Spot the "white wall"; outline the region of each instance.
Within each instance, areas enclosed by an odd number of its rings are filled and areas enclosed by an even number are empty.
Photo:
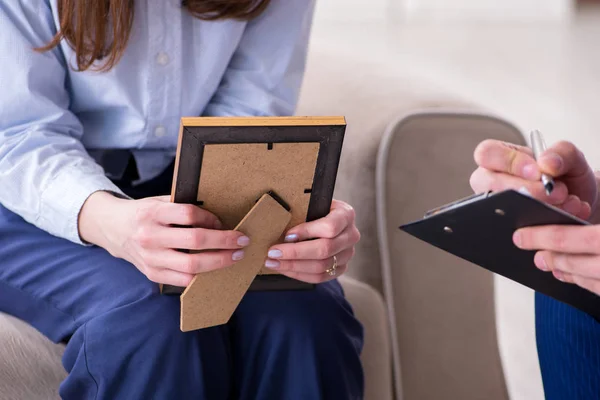
[[[395,20],[402,19],[410,21],[437,21],[456,20],[512,21],[516,20],[537,21],[564,21],[569,19],[574,6],[574,0],[316,0],[316,18],[320,21],[351,22],[368,22],[388,20],[391,18]]]
[[[405,1],[403,0],[316,0],[316,6],[315,17],[322,20],[341,22],[350,21],[355,22],[362,21],[367,22],[384,20],[388,11],[390,2]]]
[[[388,0],[395,4],[395,8],[401,12],[409,20],[421,19],[432,20],[483,20],[512,21],[516,20],[537,21],[541,20],[554,21],[564,21],[570,18],[574,5],[574,0]]]

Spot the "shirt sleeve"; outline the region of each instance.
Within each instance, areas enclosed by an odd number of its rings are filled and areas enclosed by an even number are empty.
[[[258,17],[248,22],[237,49],[234,53],[217,91],[204,111],[204,116],[288,116],[294,114],[304,73],[310,33],[314,10],[314,0],[272,0],[266,10]]]
[[[105,175],[104,170],[87,153],[80,140],[83,133],[82,126],[77,117],[69,110],[70,98],[66,87],[66,62],[59,48],[46,52],[36,52],[34,48],[48,43],[56,32],[53,15],[47,1],[1,1],[0,6],[0,62],[2,69],[0,76],[0,203],[32,224],[54,235],[78,243],[83,244],[78,232],[78,215],[86,199],[94,192],[104,190],[124,195]]]

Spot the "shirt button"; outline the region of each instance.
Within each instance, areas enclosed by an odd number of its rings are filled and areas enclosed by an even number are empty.
[[[159,52],[156,57],[156,61],[158,64],[163,66],[169,63],[169,55],[163,52]]]
[[[156,137],[163,137],[166,133],[166,128],[163,126],[158,126],[157,128],[156,126],[154,133]]]

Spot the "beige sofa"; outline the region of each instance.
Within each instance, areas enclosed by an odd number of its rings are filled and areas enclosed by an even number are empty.
[[[0,399],[5,400],[19,399],[36,400],[58,399],[58,385],[67,376],[61,364],[61,357],[64,349],[63,345],[51,343],[38,332],[23,322],[10,316],[0,313]],[[392,400],[390,343],[386,312],[381,295],[367,285],[352,279],[344,279],[343,284],[345,291],[357,314],[365,326],[365,334],[369,339],[365,344],[364,352],[366,356],[363,362],[368,376],[369,388],[368,399]]]
[[[312,51],[298,111],[299,115],[346,115],[348,126],[335,197],[351,202],[357,210],[357,221],[363,237],[348,276],[342,280],[347,296],[365,327],[366,339],[363,357],[365,371],[367,400],[409,399],[508,399],[505,367],[502,363],[497,344],[493,277],[484,271],[441,253],[401,234],[396,226],[420,216],[427,208],[468,193],[468,176],[473,166],[471,152],[478,141],[489,136],[520,142],[522,138],[517,130],[502,121],[470,115],[476,108],[459,100],[459,95],[444,93],[426,83],[404,78],[376,64],[356,62],[356,59]],[[22,322],[0,315],[0,398],[48,399],[56,397],[57,387],[64,374],[60,361],[61,346],[50,343]],[[433,119],[415,118],[399,121],[399,117],[423,108],[436,114]],[[469,115],[446,113],[448,109],[465,111]]]

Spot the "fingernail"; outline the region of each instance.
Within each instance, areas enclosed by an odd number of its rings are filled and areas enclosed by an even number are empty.
[[[234,252],[232,256],[232,258],[234,261],[238,261],[244,258],[244,252],[243,250],[239,250],[235,252]]]
[[[243,246],[244,247],[250,244],[250,239],[246,236],[242,236],[238,238],[237,243],[239,246]]]
[[[280,262],[275,260],[267,259],[265,263],[265,266],[269,268],[277,268],[280,266]]]
[[[563,164],[562,156],[561,158],[558,154],[552,153],[548,153],[541,158],[541,161],[548,166],[551,171],[556,172],[560,172],[562,168]]]
[[[290,234],[285,236],[285,242],[293,242],[297,241],[299,237],[298,236],[297,234]]]
[[[539,257],[539,261],[535,263],[538,268],[539,269],[543,271],[548,271],[550,270],[544,258],[543,257]]]
[[[522,243],[521,233],[517,231],[517,232],[514,233],[513,237],[513,241],[516,246],[520,248]]]
[[[268,253],[268,257],[271,258],[279,258],[283,256],[283,255],[282,251],[278,250],[270,250]]]
[[[555,278],[562,282],[565,282],[564,274],[560,271],[556,270],[552,272]]]
[[[534,180],[538,178],[538,169],[536,165],[532,164],[528,164],[523,167],[523,168],[522,172],[525,179]]]
[[[214,229],[219,230],[223,228],[223,225],[221,221],[220,220],[216,220],[214,224]]]
[[[565,212],[575,215],[581,209],[581,205],[580,201],[578,197],[573,195],[569,195],[566,200],[562,207]]]

